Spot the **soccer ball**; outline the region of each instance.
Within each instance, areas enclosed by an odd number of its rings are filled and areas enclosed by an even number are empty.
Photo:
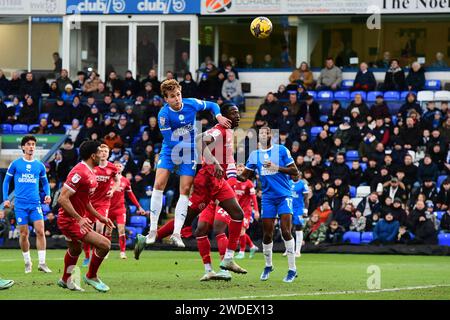
[[[256,17],[252,22],[250,26],[250,30],[253,36],[259,39],[263,39],[268,37],[272,32],[273,28],[272,26],[272,22],[266,17]]]

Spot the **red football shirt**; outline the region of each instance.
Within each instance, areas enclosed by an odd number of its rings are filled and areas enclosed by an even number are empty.
[[[258,211],[257,202],[253,204],[256,200],[256,192],[252,181],[248,180],[244,182],[238,181],[235,186],[235,191],[239,203],[244,212],[244,216],[251,216],[252,210],[252,205],[251,207],[252,202],[254,207]]]
[[[113,164],[108,161],[106,166],[102,167],[103,166],[97,166],[94,168],[94,172],[97,178],[98,185],[96,191],[92,197],[91,201],[95,209],[104,207],[109,208],[111,198],[106,196],[107,192],[111,189],[111,185],[114,178],[118,173],[117,169]]]
[[[88,215],[87,204],[90,200],[95,191],[97,186],[97,182],[96,177],[93,171],[85,162],[80,162],[71,170],[64,185],[66,187],[74,193],[70,198],[70,201],[75,210],[80,216],[84,217]],[[65,217],[71,218],[71,216],[64,211],[62,207],[59,210],[59,214]]]
[[[110,213],[116,211],[120,211],[118,210],[124,209],[125,203],[125,192],[132,192],[131,185],[129,180],[123,176],[121,176],[119,190],[115,191],[113,195],[109,210]]]

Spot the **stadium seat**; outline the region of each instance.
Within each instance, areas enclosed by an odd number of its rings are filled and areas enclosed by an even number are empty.
[[[68,124],[67,125],[63,125],[67,133],[67,130],[71,129],[72,126]]]
[[[139,162],[139,160],[134,160],[134,162],[137,166]]]
[[[348,100],[350,99],[350,95],[349,91],[336,91],[334,94],[334,99],[341,100]]]
[[[34,128],[39,127],[39,124],[31,124],[33,125],[29,125],[28,128],[28,132],[31,132]]]
[[[346,160],[349,161],[359,160],[359,155],[358,150],[350,150],[346,152]]]
[[[43,118],[48,119],[49,113],[41,113],[39,117],[39,121],[40,120]]]
[[[1,131],[1,133],[6,134],[12,133],[13,129],[12,125],[10,124],[2,124],[0,125]]]
[[[359,94],[361,95],[363,100],[365,101],[367,99],[367,95],[365,91],[355,91],[351,93],[350,98],[353,100],[356,95]]]
[[[441,81],[439,80],[426,80],[425,83],[425,89],[428,90],[441,90]]]
[[[440,189],[443,182],[448,176],[446,175],[440,175],[437,180],[437,185],[436,183],[437,188],[439,188]]]
[[[355,198],[356,196],[356,188],[355,186],[351,186],[349,187],[350,193],[350,198]]]
[[[51,211],[51,209],[49,205],[44,203],[45,204],[41,204],[42,212],[43,210],[44,214],[46,214]]]
[[[346,242],[348,242],[352,244],[360,244],[361,242],[361,233],[359,232],[350,231],[343,234],[343,241]]]
[[[310,134],[313,141],[315,140],[315,139],[320,133],[323,129],[321,126],[315,126],[311,128],[311,130]]]
[[[450,246],[450,234],[446,233],[447,234],[439,234],[438,237],[438,241],[439,245],[444,246]]]
[[[328,120],[328,116],[326,115],[322,115],[321,117],[320,115],[320,120],[322,123],[326,123]]]
[[[436,211],[435,214],[437,219],[440,220],[441,220],[443,216],[445,213],[445,211]]]
[[[367,164],[363,162],[360,162],[360,166],[363,172],[367,169]]]
[[[129,208],[131,214],[133,214],[137,211],[137,207],[133,205],[130,205]]]
[[[317,95],[317,99],[322,100],[333,100],[333,98],[334,96],[332,91],[319,91]]]
[[[307,93],[315,99],[317,98],[317,93],[314,91],[307,91]]]
[[[434,94],[434,100],[437,101],[450,101],[450,91],[436,91]]]
[[[427,101],[434,101],[434,92],[432,91],[419,91],[417,96],[417,100],[420,102]]]
[[[370,102],[375,102],[376,100],[376,96],[381,95],[383,95],[383,92],[379,91],[370,91],[369,93],[368,91],[367,97],[367,101]]]
[[[400,95],[400,100],[404,101],[408,95],[410,93],[414,93],[417,97],[417,92],[413,91],[402,91]]]
[[[352,167],[352,161],[349,161],[345,162],[345,163],[350,170]]]
[[[370,186],[358,186],[357,191],[357,197],[361,197],[361,198],[365,197],[369,195],[371,191]]]
[[[395,91],[388,91],[384,93],[384,100],[387,101],[393,101],[400,100],[400,96],[399,92]]]
[[[144,229],[145,228],[137,227],[134,229],[136,230],[136,234],[142,234]]]
[[[140,134],[141,136],[147,126],[141,126],[140,129]]]
[[[13,126],[13,133],[17,134],[21,134],[28,133],[28,125],[22,124],[17,124]]]
[[[397,125],[398,121],[398,117],[395,115],[394,114],[391,118],[392,122],[394,126]]]
[[[330,133],[334,134],[337,130],[339,128],[337,126],[333,126],[329,128]]]
[[[145,228],[147,224],[147,218],[144,216],[132,216],[130,219],[130,225],[134,227],[138,227]]]
[[[362,244],[366,244],[370,243],[373,239],[373,235],[372,232],[363,232],[361,236],[361,242]]]
[[[127,228],[130,233],[129,234],[129,238],[131,239],[135,239],[137,235],[137,231],[136,230],[137,228],[129,226],[128,227],[127,225],[126,230]]]
[[[352,202],[354,207],[356,208],[358,205],[362,200],[362,198],[358,197],[354,197],[356,198],[351,198],[351,202]]]
[[[344,89],[348,89],[352,88],[354,84],[354,80],[343,80],[341,83],[341,88]]]
[[[0,246],[3,246],[4,240],[4,238],[2,237],[0,237]]]

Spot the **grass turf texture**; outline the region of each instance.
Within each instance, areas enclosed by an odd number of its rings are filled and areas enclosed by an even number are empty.
[[[292,285],[281,282],[287,271],[287,259],[279,253],[275,253],[273,258],[275,270],[266,282],[259,281],[259,277],[264,266],[263,256],[259,251],[253,259],[246,258],[237,262],[250,272],[246,275],[233,275],[231,282],[199,282],[200,278],[203,274],[203,267],[198,253],[179,251],[144,251],[139,261],[134,260],[132,251],[128,251],[128,260],[120,260],[118,251],[113,251],[101,267],[99,276],[112,290],[105,294],[96,292],[93,288],[82,283],[85,292],[73,292],[60,288],[55,284],[62,274],[64,250],[47,250],[47,263],[52,270],[53,274],[44,274],[38,271],[37,251],[32,250],[33,270],[32,274],[24,274],[24,266],[20,250],[0,250],[0,276],[6,279],[12,279],[17,283],[8,290],[0,291],[0,299],[132,299],[226,299],[242,297],[248,297],[252,299],[444,299],[450,299],[450,257],[435,256],[351,255],[323,254],[304,254],[297,261],[299,276]],[[373,264],[381,269],[381,290],[397,288],[398,291],[388,291],[368,292],[367,283],[368,276],[367,268]],[[213,253],[213,263],[215,270],[219,271],[219,261],[217,253]],[[81,268],[81,275],[86,274],[87,268]],[[77,263],[80,267],[82,260],[82,255]]]

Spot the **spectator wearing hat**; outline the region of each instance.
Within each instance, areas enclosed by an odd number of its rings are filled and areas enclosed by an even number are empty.
[[[64,92],[66,88],[67,85],[70,84],[72,85],[72,82],[70,78],[69,77],[68,71],[66,69],[62,69],[61,71],[60,78],[59,76],[56,80],[58,86],[58,90],[61,92]],[[72,89],[73,91],[73,86]]]
[[[159,112],[161,109],[163,105],[163,100],[160,96],[156,95],[157,96],[154,96],[152,101],[146,107],[144,111],[144,118],[147,123],[150,117],[157,117]]]
[[[381,202],[384,200],[382,199],[383,193],[383,185],[388,182],[389,182],[391,178],[388,168],[384,166],[381,166],[379,171],[379,175],[375,176],[375,178],[371,181],[370,186],[372,191],[376,190],[378,193]]]
[[[405,90],[406,86],[405,79],[405,74],[401,67],[400,68],[399,61],[396,59],[392,59],[390,63],[390,67],[387,71],[385,75],[385,77],[383,85],[383,90],[386,91],[401,91]]]
[[[408,75],[405,80],[407,89],[409,91],[419,91],[424,90],[425,84],[425,70],[418,61],[412,63],[411,68],[409,71]]]
[[[389,181],[383,184],[384,189],[383,190],[383,194],[382,201],[388,197],[392,199],[401,199],[402,202],[406,202],[407,198],[407,194],[404,186],[399,180],[397,177],[392,177]]]
[[[299,101],[303,101],[306,100],[309,94],[305,87],[302,84],[298,84],[297,89],[296,87],[297,98]]]
[[[328,113],[328,118],[327,123],[331,126],[336,126],[341,124],[345,116],[346,112],[342,107],[340,102],[338,100],[334,100],[331,105],[331,107]]]
[[[72,103],[73,99],[77,96],[77,94],[73,89],[73,88],[72,84],[67,84],[64,89],[64,91],[61,96],[62,99],[67,103]]]
[[[336,66],[332,57],[327,57],[325,64],[325,68],[322,69],[319,76],[317,80],[316,89],[317,91],[326,90],[338,90],[342,81],[342,73],[341,69]]]
[[[398,221],[394,220],[393,214],[390,212],[388,212],[383,219],[378,222],[373,230],[373,240],[370,244],[390,244],[394,243],[398,233],[400,225]]]
[[[426,217],[425,204],[421,201],[417,201],[414,209],[410,215],[408,220],[412,231],[416,237],[410,242],[413,244],[425,244],[432,245],[437,244],[437,233],[434,225],[432,221]]]
[[[333,141],[329,151],[328,158],[329,161],[333,161],[339,153],[345,154],[346,153],[346,149],[342,142],[341,138],[333,136],[332,142]]]
[[[434,180],[430,177],[425,177],[422,184],[421,184],[419,188],[413,189],[412,195],[410,198],[410,204],[414,204],[414,201],[418,200],[419,195],[423,195],[424,197],[424,201],[429,200],[430,200],[434,203],[436,201],[438,193],[435,184]]]
[[[140,124],[140,120],[139,115],[135,112],[134,107],[132,104],[128,104],[125,108],[125,115],[127,116],[128,122],[128,123],[131,127],[132,131],[132,135],[134,136],[139,132]]]
[[[370,117],[373,119],[380,119],[378,118],[385,119],[391,119],[391,114],[390,114],[388,106],[384,100],[384,96],[380,94],[376,96],[376,100],[374,104],[370,107]]]
[[[282,109],[281,115],[280,115],[277,120],[278,128],[280,131],[288,132],[292,132],[291,131],[295,123],[295,118],[290,114],[289,109],[286,105]]]
[[[426,216],[426,218],[433,222],[434,225],[436,230],[440,229],[439,228],[439,222],[437,219],[435,214],[434,213],[435,209],[435,205],[434,204],[431,200],[427,200],[426,202],[425,200],[426,212],[425,210]]]
[[[403,199],[398,198],[394,198],[394,199],[391,210],[390,210],[395,220],[399,221],[401,227],[402,226],[406,226],[407,222],[408,216],[407,212],[405,211],[403,207],[405,202],[401,200]]]
[[[70,110],[66,103],[64,101],[61,97],[58,97],[55,103],[51,106],[49,110],[48,121],[51,122],[54,118],[58,118],[63,124],[68,124],[71,119],[69,120]]]
[[[363,181],[363,173],[362,169],[358,160],[353,160],[352,163],[352,168],[350,169],[349,178],[349,185],[352,186],[356,187],[360,186]]]
[[[348,106],[347,109],[348,111],[349,109],[351,113],[355,112],[352,110],[356,108],[359,112],[359,116],[364,117],[362,118],[366,119],[370,116],[370,112],[368,107],[366,103],[363,100],[361,94],[356,94],[354,98]]]
[[[71,127],[66,130],[66,135],[71,139],[74,144],[77,138],[80,133],[81,129],[80,122],[78,119],[74,118],[72,121]]]
[[[180,83],[180,84],[182,88],[183,97],[186,98],[196,98],[197,96],[197,85],[195,81],[193,80],[192,75],[189,71],[184,74],[184,79]]]
[[[133,134],[131,125],[129,124],[128,123],[128,119],[126,115],[127,114],[124,114],[120,115],[119,120],[116,126],[116,131],[117,133],[120,137],[123,142],[123,147],[128,148],[131,144],[133,138]]]
[[[123,149],[123,145],[119,143],[115,143],[111,149],[110,155],[108,159],[108,161],[113,162],[122,158],[124,150]]]
[[[356,75],[355,79],[354,80],[354,85],[351,89],[351,91],[359,91],[357,90],[366,91],[371,91],[375,90],[376,86],[376,80],[373,73],[372,72],[368,70],[368,66],[367,63],[363,62],[360,65],[360,69]]]
[[[342,147],[345,149],[348,148],[351,140],[351,130],[350,119],[349,117],[345,117],[344,116],[343,121],[338,127],[332,138],[336,141],[336,139],[340,139],[342,143]]]
[[[87,122],[86,121],[89,117],[93,122],[95,126],[98,126],[103,120],[103,118],[101,114],[100,113],[99,109],[96,104],[93,104],[90,108],[83,122]]]
[[[422,112],[422,109],[418,103],[417,102],[417,98],[415,93],[411,92],[409,92],[405,99],[405,103],[401,106],[398,112],[399,117],[400,117],[405,121],[409,113],[413,110],[420,114],[421,116]]]
[[[76,91],[77,95],[81,95],[83,92],[83,87],[85,83],[87,77],[85,72],[81,71],[78,71],[77,74],[77,80],[72,83],[74,91],[75,93]]]
[[[111,119],[113,122],[114,123],[118,123],[120,118],[120,114],[118,105],[114,102],[109,105],[109,111],[105,114],[105,118],[107,117]]]
[[[421,184],[427,179],[431,180],[432,181],[437,181],[437,179],[439,175],[439,171],[437,166],[432,160],[431,156],[427,153],[424,158],[424,159],[419,162],[417,179],[419,184]]]
[[[400,136],[401,138],[404,143],[404,148],[407,150],[411,150],[415,151],[420,142],[419,143],[420,134],[420,130],[419,126],[415,124],[414,120],[410,117],[406,117],[406,126],[400,130]]]
[[[143,85],[143,89],[139,92],[138,96],[142,96],[146,101],[150,101],[152,100],[154,96],[159,95],[159,91],[154,88],[152,82],[145,82]]]
[[[379,198],[377,192],[373,191],[368,195],[368,196],[364,197],[358,205],[356,209],[362,213],[362,216],[369,217],[375,213],[380,214],[381,210],[381,203],[379,202]]]
[[[351,138],[349,144],[349,148],[353,150],[357,150],[358,149],[360,144],[370,130],[368,126],[366,125],[366,121],[363,117],[359,116],[356,119],[356,123],[353,124],[350,130]]]
[[[307,150],[310,149],[312,149],[312,146],[310,142],[309,143],[309,138],[308,134],[306,130],[302,130],[300,134],[299,140],[294,142],[298,142],[298,153],[303,156],[305,155]]]
[[[55,117],[50,121],[52,122],[52,126],[48,129],[48,134],[52,135],[52,134],[56,135],[59,134],[64,135],[66,132],[66,130],[62,123],[61,119],[59,117]]]
[[[363,141],[360,142],[358,150],[360,156],[363,162],[367,162],[370,157],[372,157],[376,150],[376,146],[378,145],[378,140],[377,142],[376,137],[373,132],[374,131],[368,131],[365,136],[363,140]]]
[[[300,104],[300,108],[297,117],[302,117],[305,121],[308,126],[314,126],[320,124],[320,107],[318,103],[316,102],[312,96],[308,95],[305,101]]]

